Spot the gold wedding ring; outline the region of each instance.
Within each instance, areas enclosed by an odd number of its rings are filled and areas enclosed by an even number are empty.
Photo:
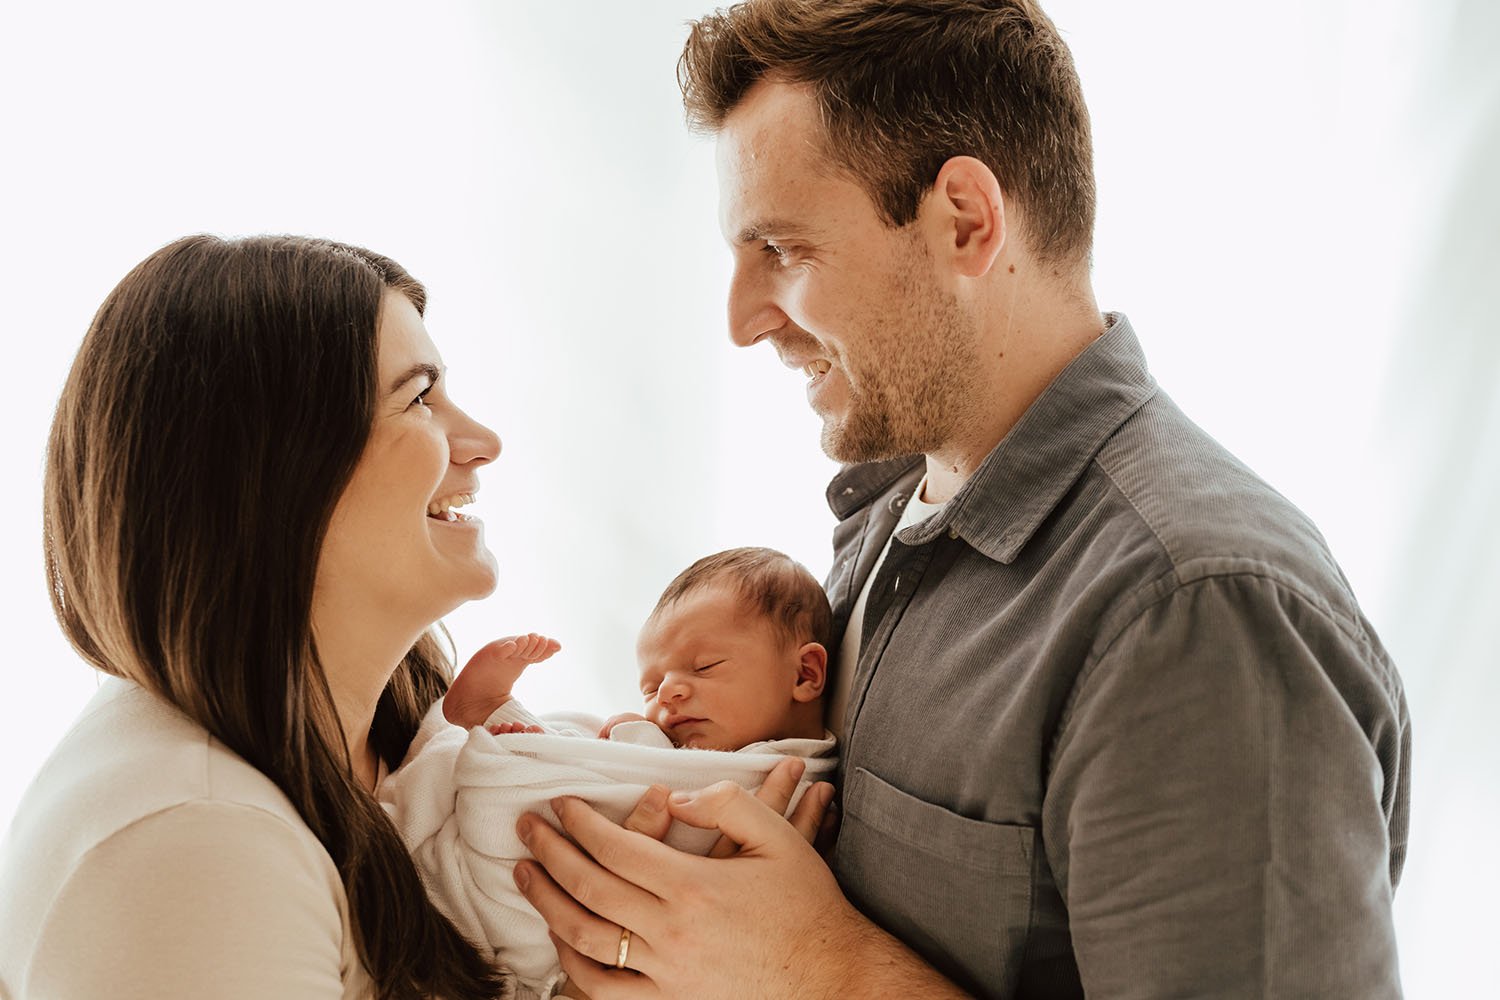
[[[615,965],[615,969],[625,969],[628,957],[631,940],[631,932],[622,926]]]

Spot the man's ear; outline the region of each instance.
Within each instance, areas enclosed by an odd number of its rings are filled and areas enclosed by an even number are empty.
[[[999,258],[1007,240],[1007,220],[1004,196],[994,172],[981,161],[971,156],[957,156],[946,161],[940,170],[933,187],[924,200],[923,213],[928,215],[927,236],[934,241],[934,253],[950,261],[954,270],[967,277],[976,278],[987,274]]]
[[[797,650],[798,662],[798,670],[793,691],[793,699],[798,702],[812,702],[822,695],[826,682],[828,653],[824,646],[816,642],[810,642],[803,645]]]

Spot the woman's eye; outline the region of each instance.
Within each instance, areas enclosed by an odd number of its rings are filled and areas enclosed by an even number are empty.
[[[411,405],[415,406],[428,407],[427,397],[434,387],[433,385],[429,385],[416,396],[412,401]]]

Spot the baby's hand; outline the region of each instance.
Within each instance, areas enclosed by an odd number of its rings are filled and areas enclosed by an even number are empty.
[[[506,722],[493,724],[486,726],[487,731],[493,735],[503,735],[521,733],[544,733],[545,731],[540,725],[517,722]]]
[[[495,640],[483,647],[468,661],[444,697],[444,716],[451,723],[468,728],[482,724],[489,715],[510,699],[512,686],[528,665],[548,659],[562,648],[557,640],[534,633]]]
[[[608,739],[613,728],[617,725],[625,722],[638,721],[650,721],[643,716],[633,713],[621,713],[611,717],[604,722],[599,731],[598,739]]]

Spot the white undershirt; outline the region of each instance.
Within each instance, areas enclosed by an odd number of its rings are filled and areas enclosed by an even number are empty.
[[[870,591],[890,548],[889,536],[880,555],[864,583],[861,591],[851,610],[850,618],[840,645],[833,680],[833,689],[826,715],[826,725],[842,743],[845,738],[844,721],[856,666],[860,654],[863,618]],[[921,499],[926,483],[925,475],[913,491],[891,536],[912,525],[924,520],[943,509],[944,504],[930,504]]]

